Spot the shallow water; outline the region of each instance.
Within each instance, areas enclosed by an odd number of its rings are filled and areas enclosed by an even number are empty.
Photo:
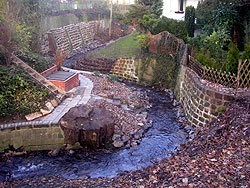
[[[76,152],[74,156],[66,155],[60,155],[56,157],[50,157],[44,152],[36,152],[26,157],[17,157],[13,158],[11,163],[0,163],[0,169],[6,169],[12,171],[6,176],[11,176],[11,178],[17,178],[46,176],[57,175],[61,176],[67,179],[75,179],[81,177],[88,176],[92,178],[103,177],[113,177],[127,170],[134,170],[152,165],[157,161],[170,156],[169,152],[174,152],[178,146],[186,140],[186,134],[178,125],[168,97],[165,94],[148,90],[148,94],[150,97],[150,101],[152,105],[148,112],[149,119],[153,120],[153,125],[145,135],[141,142],[138,146],[129,149],[125,149],[112,153],[100,153],[91,154],[82,152],[81,154]]]

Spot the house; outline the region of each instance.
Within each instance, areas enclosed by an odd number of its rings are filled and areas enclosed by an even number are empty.
[[[201,0],[163,0],[163,16],[170,18],[171,18],[179,20],[184,20],[185,12],[185,8],[188,6],[194,6],[196,8],[198,4],[199,1],[203,1]]]

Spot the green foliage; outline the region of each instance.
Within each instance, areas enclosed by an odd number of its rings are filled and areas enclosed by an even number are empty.
[[[224,65],[225,67],[226,61],[225,63],[226,51],[223,49],[226,47],[230,40],[228,35],[227,35],[223,29],[217,29],[219,30],[214,30],[212,34],[208,35],[206,33],[198,36],[194,38],[189,38],[189,44],[190,44],[195,47],[194,48],[194,55],[197,60],[203,65],[219,69],[225,69]]]
[[[83,13],[82,16],[81,21],[84,22],[88,22],[88,18],[87,14]]]
[[[30,66],[38,72],[40,72],[40,73],[46,70],[51,67],[52,63],[51,63],[49,58],[46,58],[37,53],[35,53],[30,51],[25,53],[18,52],[17,54],[20,59],[21,59]]]
[[[131,5],[129,9],[129,12],[125,15],[127,19],[128,20],[125,22],[130,23],[132,22],[132,20],[142,19],[144,15],[146,15],[150,14],[149,7],[142,5]]]
[[[163,10],[163,0],[137,0],[136,2],[139,4],[146,6],[149,6],[150,8],[150,14],[154,14],[155,15],[159,18],[162,14]]]
[[[244,47],[244,51],[242,56],[242,60],[244,61],[248,59],[249,61],[250,59],[250,44],[245,44]]]
[[[151,84],[167,88],[174,89],[176,84],[178,72],[180,67],[179,61],[178,61],[174,58],[170,56],[167,56],[163,54],[162,54],[143,53],[142,56],[142,64],[140,76],[140,80],[143,80],[143,75],[150,65],[153,66],[153,78]],[[154,63],[156,59],[156,64],[152,63],[153,61]]]
[[[215,60],[213,56],[212,58],[212,56],[209,51],[208,51],[203,48],[204,49],[197,50],[196,48],[195,52],[195,56],[194,56],[196,60],[200,63],[205,66],[210,67],[217,69],[223,68],[222,67],[222,65],[217,63],[216,58]]]
[[[95,76],[96,76],[100,77],[101,75],[102,74],[98,71],[94,71],[93,74]]]
[[[13,69],[8,68],[0,65],[0,117],[9,117],[15,115],[23,116],[32,112],[38,111],[43,104],[45,100],[49,97],[49,91],[46,89],[41,89],[41,87],[35,84],[25,72],[21,68],[17,67]]]
[[[130,57],[135,57],[140,52],[140,48],[137,42],[136,41],[138,33],[137,32],[124,37],[117,41],[111,44],[107,47],[99,50],[94,51],[87,56],[89,57],[111,58]]]
[[[160,20],[159,18],[155,18],[157,17],[153,14],[149,14],[151,15],[145,15],[144,14],[143,19],[139,19],[138,21],[139,25],[140,23],[143,29],[143,31],[149,30],[151,33],[153,30],[157,25]]]
[[[148,35],[138,35],[137,38],[137,42],[141,48],[145,48],[144,49],[148,47],[149,43],[148,39],[151,37]]]
[[[112,82],[119,81],[119,78],[116,76],[118,75],[110,74],[106,76],[107,79]]]
[[[240,59],[239,48],[238,50],[237,45],[231,42],[229,45],[229,50],[227,55],[227,59],[226,70],[230,72],[236,73],[237,74],[238,67],[239,57]]]
[[[197,22],[203,26],[207,24],[208,24],[212,23],[213,19],[215,16],[215,10],[217,10],[220,6],[219,0],[204,0],[203,3],[198,3],[196,11]]]
[[[194,37],[195,25],[195,8],[192,6],[188,6],[187,8],[186,6],[185,17],[186,27],[189,37]]]
[[[154,29],[152,32],[152,34],[157,34],[164,31],[168,31],[174,35],[178,38],[183,39],[185,42],[187,39],[188,34],[185,26],[185,22],[183,21],[178,21],[174,19],[170,19],[166,17],[163,16],[158,23],[158,24]]]
[[[219,27],[224,29],[226,33],[231,35],[233,31],[233,28],[235,24],[239,24],[241,22],[241,18],[238,11],[237,11],[235,6],[229,5],[223,5],[223,6],[215,11],[216,12],[215,19],[214,17],[215,22],[214,24]]]

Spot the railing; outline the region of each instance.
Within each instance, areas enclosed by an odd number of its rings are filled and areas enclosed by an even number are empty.
[[[233,73],[229,72],[227,72],[212,68],[208,67],[202,65],[193,58],[194,57],[189,56],[189,62],[188,67],[190,68],[198,74],[202,79],[207,80],[214,83],[222,85],[225,87],[237,89],[240,88],[250,88],[250,65],[249,60],[245,60],[244,62],[240,61],[238,68],[238,73],[237,75]]]

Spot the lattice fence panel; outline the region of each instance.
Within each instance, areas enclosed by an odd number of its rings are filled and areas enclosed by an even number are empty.
[[[238,74],[238,88],[250,88],[250,61],[248,60],[243,61],[245,62],[241,62],[239,63]]]
[[[188,67],[195,71],[200,77],[203,77],[203,66],[193,58],[194,57],[189,56],[189,60]]]
[[[237,82],[238,80],[237,76],[233,73],[223,71],[207,67],[202,65],[193,58],[194,57],[189,56],[189,63],[188,67],[195,71],[197,74],[205,80],[207,80],[214,83],[222,85],[226,87],[232,88],[236,88],[238,84]]]
[[[204,66],[203,69],[203,79],[208,80],[214,83],[220,84],[227,87],[232,88],[236,88],[237,86],[237,76],[233,73],[223,71],[225,72],[223,72],[220,70],[219,70],[212,68]]]

